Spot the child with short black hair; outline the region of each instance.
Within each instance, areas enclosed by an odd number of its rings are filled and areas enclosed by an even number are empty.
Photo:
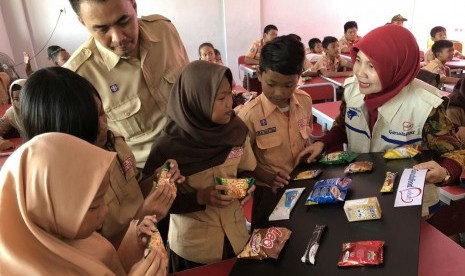
[[[297,88],[298,82],[303,69],[303,64],[305,56],[305,52],[303,44],[292,36],[288,35],[276,38],[265,45],[262,49],[257,75],[263,87],[262,94],[243,107],[239,112],[238,116],[242,118],[249,130],[252,146],[258,163],[255,172],[260,184],[270,186],[274,191],[287,185],[290,179],[289,175],[294,168],[293,161],[300,151],[304,149],[312,132],[312,102],[310,96]]]
[[[432,42],[433,45],[435,41],[443,40],[447,40],[447,32],[445,27],[441,26],[436,26],[431,29],[430,34]],[[426,63],[428,63],[434,60],[435,58],[434,53],[433,55],[432,47],[430,47],[425,53],[424,58]],[[454,57],[457,57],[462,59],[465,58],[460,52],[454,49]]]
[[[216,63],[215,50],[215,49],[212,43],[206,42],[205,42],[200,45],[198,50],[199,52],[199,60],[203,60]]]
[[[350,53],[350,50],[354,43],[355,43],[362,37],[357,34],[358,30],[358,26],[356,21],[349,21],[344,24],[344,34],[339,41],[339,42],[341,53]]]
[[[442,83],[452,83],[454,84],[458,82],[459,78],[451,77],[446,76],[446,69],[445,62],[452,60],[454,53],[453,43],[448,40],[439,40],[434,43],[432,47],[432,51],[435,57],[436,58],[421,69],[423,69],[440,75],[440,79]]]
[[[310,53],[321,54],[323,53],[323,49],[321,40],[318,38],[311,38],[308,43]]]
[[[352,71],[345,71],[339,72],[344,68],[352,69],[352,63],[343,58],[341,58],[340,53],[339,44],[337,38],[331,36],[327,36],[323,39],[322,43],[325,55],[320,58],[314,66],[313,71],[319,71],[323,76],[330,77],[347,77],[352,75]]]

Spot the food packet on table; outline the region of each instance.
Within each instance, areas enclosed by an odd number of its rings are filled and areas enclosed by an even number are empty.
[[[286,189],[280,199],[275,208],[269,217],[269,221],[281,220],[290,218],[290,214],[296,203],[300,197],[305,188],[295,188],[291,189]]]
[[[383,263],[383,249],[384,241],[360,241],[358,242],[350,242],[342,244],[342,255],[340,261],[338,262],[338,266],[359,266],[374,265],[378,265]]]
[[[382,215],[381,208],[378,201],[376,197],[371,197],[369,198],[365,198],[353,200],[347,200],[344,205],[344,210],[349,222],[365,220],[380,219]]]
[[[418,145],[404,145],[406,146],[402,146],[391,149],[386,150],[384,153],[383,157],[387,159],[396,159],[411,158],[415,156],[419,153],[421,152],[420,146]]]
[[[338,152],[329,153],[319,160],[319,162],[326,164],[338,164],[349,163],[353,161],[358,155],[358,154],[354,152],[344,151],[336,151]]]
[[[144,258],[146,258],[154,248],[161,252],[164,257],[167,258],[167,253],[160,234],[158,230],[154,232],[153,233],[148,239],[145,251],[144,252]]]
[[[297,174],[293,180],[300,180],[311,179],[315,178],[321,174],[322,172],[322,170],[320,169],[317,169],[313,170],[309,170],[303,171]]]
[[[286,242],[289,238],[292,232],[292,231],[286,228],[282,227],[272,227],[268,228],[262,228],[254,229],[252,234],[243,251],[236,257],[247,259],[255,259],[262,260],[266,258],[270,258],[277,259]]]
[[[215,181],[217,185],[223,185],[227,187],[227,191],[221,191],[222,194],[226,195],[230,195],[232,198],[237,199],[241,199],[245,197],[246,197],[248,189],[255,183],[255,178],[248,178],[238,179],[228,178],[216,177]]]
[[[159,177],[158,180],[153,182],[154,188],[156,189],[164,185],[171,185],[173,189],[172,191],[172,195],[175,197],[177,193],[177,189],[176,184],[172,181],[170,179],[168,176],[168,175],[170,168],[170,162],[165,162],[162,167],[162,169]]]
[[[384,181],[383,185],[380,191],[382,193],[393,192],[394,188],[394,184],[397,174],[397,172],[386,172],[386,177]]]
[[[373,163],[368,161],[357,161],[359,162],[354,162],[350,164],[345,168],[344,172],[349,174],[354,173],[364,172],[371,171],[373,167]]]
[[[308,263],[315,264],[315,259],[317,251],[318,251],[320,240],[325,230],[326,226],[324,225],[316,225],[313,231],[312,236],[310,240],[306,250],[304,254],[301,258],[302,263]]]
[[[352,181],[352,179],[348,177],[343,178],[335,178],[323,180],[318,181],[314,186],[309,196],[306,201],[305,205],[311,205],[331,203],[335,203],[338,201],[344,201],[349,187]]]

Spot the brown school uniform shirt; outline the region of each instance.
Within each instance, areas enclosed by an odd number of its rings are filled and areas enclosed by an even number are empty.
[[[344,34],[340,39],[339,42],[340,49],[347,47],[350,49],[353,45],[355,43],[363,37],[357,35],[357,37],[355,41],[354,42],[350,41],[348,41]]]
[[[98,92],[102,100],[104,110],[107,116],[109,129],[122,134],[136,157],[137,167],[143,167],[147,158],[156,135],[160,133],[166,121],[165,114],[165,109],[173,83],[182,69],[188,62],[187,53],[174,26],[165,17],[158,15],[152,15],[139,18],[139,26],[140,60],[132,57],[123,58],[115,54],[98,43],[92,37],[81,46],[64,66],[76,72],[91,82]]]
[[[341,57],[340,56],[334,59],[333,62],[328,56],[327,58],[326,54],[320,57],[320,58],[315,64],[313,68],[313,71],[317,71],[323,68],[324,68],[330,72],[338,72],[339,67],[344,67],[348,65],[349,63],[348,61]]]
[[[264,40],[262,39],[261,39],[252,43],[252,44],[247,51],[246,55],[245,56],[258,60],[260,59],[260,53],[262,48],[265,44]]]
[[[437,59],[434,59],[421,69],[426,70],[430,72],[435,73],[440,75],[440,78],[446,77],[446,70],[445,66],[442,62]]]
[[[238,200],[234,200],[229,206],[222,208],[218,208],[206,205],[206,210],[181,214],[170,214],[170,225],[168,237],[170,249],[183,258],[197,263],[208,264],[220,261],[222,260],[224,237],[226,235],[237,255],[242,250],[249,237],[245,224],[245,216]],[[223,164],[208,169],[187,177],[186,182],[178,186],[178,193],[184,193],[198,191],[215,184],[215,177],[232,178],[237,178],[237,171],[251,171],[255,170],[257,164],[250,144],[250,140],[248,137],[243,146],[233,148],[226,160]]]
[[[247,104],[240,110],[238,115],[246,124],[249,130],[253,149],[259,166],[269,172],[274,173],[280,171],[288,174],[293,170],[294,160],[297,156],[305,147],[312,132],[312,102],[310,96],[301,90],[296,89],[290,98],[289,113],[289,117],[282,113],[278,107],[270,102],[263,93]]]

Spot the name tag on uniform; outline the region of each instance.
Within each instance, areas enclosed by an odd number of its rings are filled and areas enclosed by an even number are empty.
[[[269,128],[262,130],[256,132],[256,136],[259,136],[268,134],[276,132],[276,127],[272,127],[270,128]]]

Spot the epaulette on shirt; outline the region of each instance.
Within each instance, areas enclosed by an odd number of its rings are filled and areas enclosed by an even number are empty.
[[[166,21],[171,22],[169,19],[161,15],[157,14],[152,14],[154,15],[142,16],[141,19],[143,21],[152,22],[160,20],[162,20]]]
[[[82,64],[92,56],[92,51],[86,46],[88,46],[90,42],[91,38],[85,44],[81,46],[78,50],[73,53],[69,60],[64,66],[64,67],[69,69],[75,72]]]

